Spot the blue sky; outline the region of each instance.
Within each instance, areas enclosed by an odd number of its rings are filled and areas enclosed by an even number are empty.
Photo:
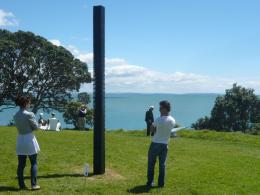
[[[225,89],[230,87],[233,82],[255,89],[260,94],[260,80],[259,76],[260,70],[260,1],[254,0],[153,0],[108,0],[104,1],[72,0],[46,0],[42,1],[28,0],[24,1],[16,0],[0,0],[0,27],[13,31],[21,30],[33,32],[46,38],[56,44],[68,48],[75,56],[88,63],[91,71],[92,67],[92,5],[103,4],[106,8],[106,54],[107,60],[106,79],[108,92],[157,92],[178,93],[211,92],[223,93]],[[91,85],[82,86],[82,90],[91,90]]]

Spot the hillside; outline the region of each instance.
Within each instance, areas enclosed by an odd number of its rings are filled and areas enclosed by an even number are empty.
[[[119,131],[106,133],[106,161],[107,173],[103,176],[94,176],[90,174],[89,178],[82,175],[85,162],[92,164],[92,140],[93,132],[68,131],[58,132],[49,132],[37,131],[37,138],[41,148],[41,152],[39,155],[39,183],[42,187],[41,194],[73,194],[77,193],[86,194],[119,194],[140,193],[144,192],[144,185],[146,181],[147,157],[147,152],[150,141],[142,131],[125,132]],[[153,194],[260,194],[260,136],[255,136],[245,135],[238,133],[220,133],[204,131],[199,132],[191,131],[182,131],[177,138],[172,139],[170,143],[167,164],[166,187],[163,189],[154,188],[149,192]],[[15,145],[17,133],[15,128],[9,127],[0,127],[0,142],[1,146],[0,155],[0,193],[25,194],[29,192],[17,190],[16,172],[17,160],[15,153]],[[27,164],[25,175],[29,176],[29,160]],[[27,176],[26,182],[29,187],[29,179]]]

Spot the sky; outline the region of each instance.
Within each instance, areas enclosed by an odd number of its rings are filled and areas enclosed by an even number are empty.
[[[260,1],[255,0],[131,0],[38,0],[0,0],[0,28],[14,32],[18,30],[29,31],[44,37],[56,45],[65,47],[73,53],[75,57],[87,63],[90,71],[93,72],[93,50],[92,17],[94,5],[104,5],[106,10],[106,92],[172,93],[224,93],[225,89],[230,88],[235,81],[240,85],[255,89],[256,93],[260,95],[260,11]],[[92,91],[92,85],[88,84],[81,87],[81,91]]]

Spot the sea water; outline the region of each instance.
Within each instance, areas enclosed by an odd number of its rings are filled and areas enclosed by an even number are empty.
[[[171,113],[176,120],[178,124],[182,126],[189,127],[199,118],[205,116],[209,116],[214,104],[217,94],[136,94],[132,93],[128,94],[124,93],[120,93],[116,94],[115,93],[111,94],[106,94],[106,114],[105,112],[106,120],[106,129],[111,129],[139,130],[146,128],[145,120],[145,113],[150,106],[154,106],[154,116],[155,118],[159,116],[159,102],[162,100],[167,100],[171,103],[172,107],[172,111]],[[18,108],[10,109],[0,112],[0,125],[7,125],[14,115]],[[62,128],[72,128],[73,126],[65,123],[62,117],[62,113],[55,111],[50,111],[56,113],[56,116],[60,121],[62,125]],[[44,118],[47,119],[50,117],[50,113],[44,113]],[[43,111],[39,111],[36,115],[37,120],[39,117],[39,113]],[[92,107],[92,102],[89,106]]]

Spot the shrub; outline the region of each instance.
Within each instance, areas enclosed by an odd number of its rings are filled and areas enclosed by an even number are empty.
[[[201,118],[191,126],[195,129],[213,129],[219,131],[241,131],[245,134],[245,130],[250,128],[250,123],[260,123],[260,101],[255,94],[253,89],[248,89],[233,83],[233,87],[231,89],[227,89],[225,95],[217,97],[213,108],[211,112],[211,117],[207,117]]]
[[[209,128],[209,125],[210,121],[209,117],[205,116],[204,118],[201,118],[197,120],[198,121],[194,123],[190,126],[196,130],[205,129]]]
[[[69,102],[66,106],[65,112],[63,114],[64,120],[67,124],[71,124],[74,125],[75,129],[79,128],[78,127],[77,123],[78,119],[78,112],[80,108],[82,105],[82,103],[77,101],[71,101],[73,102]],[[87,109],[86,120],[86,124],[90,126],[91,128],[93,125],[93,109]]]
[[[260,123],[256,123],[252,125],[252,127],[246,130],[246,133],[253,135],[260,135]]]

